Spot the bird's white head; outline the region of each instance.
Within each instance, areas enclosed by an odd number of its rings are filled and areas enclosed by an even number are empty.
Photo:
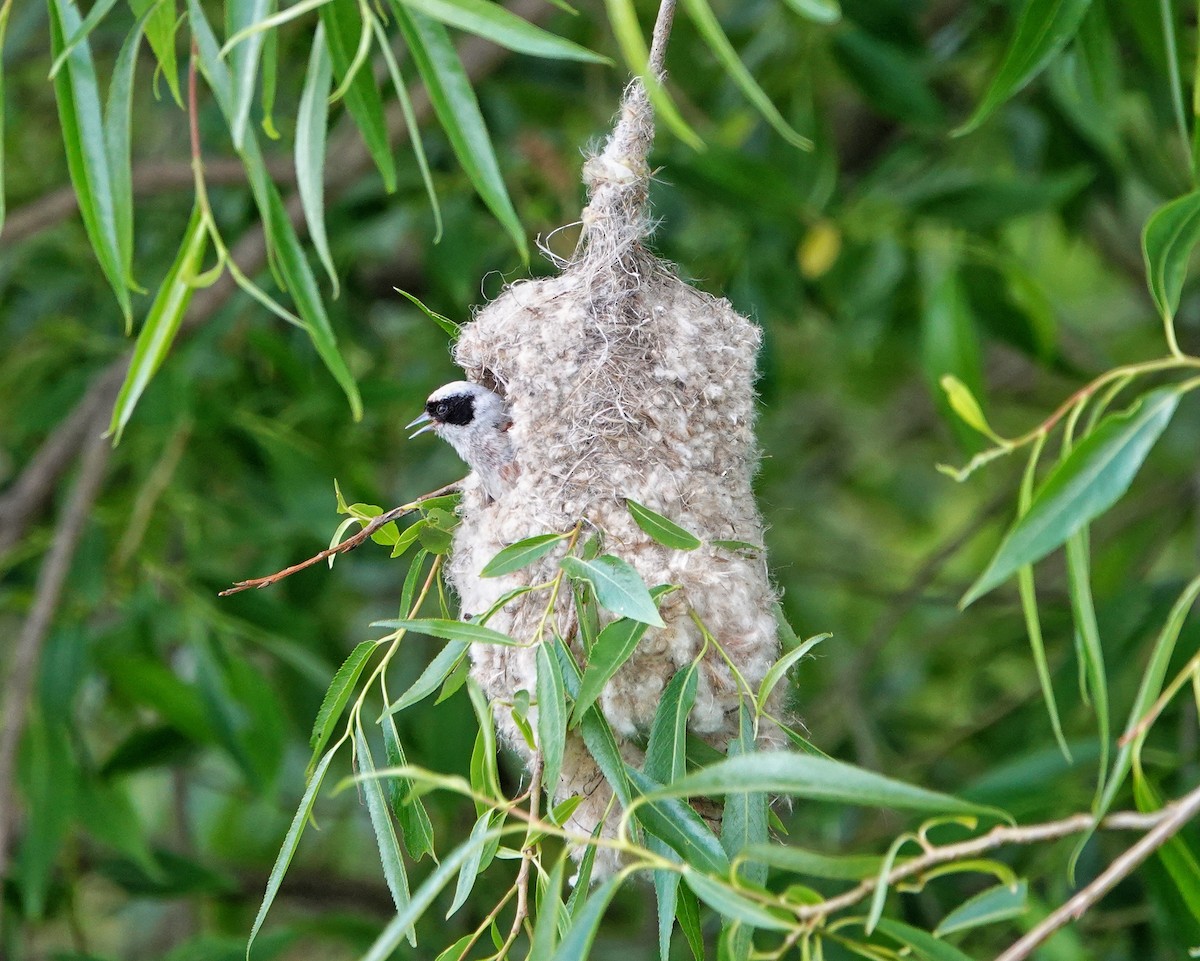
[[[419,427],[410,438],[431,430],[451,445],[462,458],[481,478],[490,496],[495,500],[503,489],[505,477],[510,474],[514,450],[508,434],[512,421],[503,398],[484,387],[467,381],[457,381],[442,386],[432,393],[426,403],[424,412],[406,427]]]

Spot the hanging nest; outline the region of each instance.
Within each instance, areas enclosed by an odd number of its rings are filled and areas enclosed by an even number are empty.
[[[554,578],[562,549],[512,576],[480,579],[479,570],[505,546],[538,534],[570,531],[580,520],[603,533],[605,550],[631,563],[648,585],[680,585],[661,602],[665,628],[651,628],[598,701],[628,762],[640,765],[642,753],[630,739],[648,730],[670,676],[693,661],[705,644],[695,613],[754,691],[780,653],[774,612],[777,600],[763,557],[711,545],[716,539],[762,544],[763,527],[750,486],[759,455],[753,430],[756,398],[753,387],[760,330],[728,304],[689,286],[643,246],[651,227],[646,207],[653,114],[640,80],[626,90],[620,117],[603,150],[583,167],[589,196],[577,255],[556,278],[515,282],[465,326],[454,355],[469,379],[501,392],[510,407],[519,478],[498,501],[490,502],[473,478],[464,491],[449,573],[466,615],[486,611],[513,588]],[[529,765],[531,751],[510,715],[515,692],[536,692],[536,648],[477,644],[472,647],[473,675],[493,703],[497,728]],[[700,664],[696,701],[687,728],[723,753],[738,729],[740,698],[734,675],[719,652],[710,646]],[[603,821],[611,838],[619,816],[610,812],[611,790],[578,734],[570,733],[555,801],[583,795],[568,827],[588,835]],[[704,538],[704,547],[688,552],[663,547],[638,528],[625,505],[630,497]],[[545,594],[519,596],[491,617],[488,625],[519,640],[537,637],[546,604]],[[586,659],[569,591],[563,591],[549,621],[583,664]],[[783,748],[784,734],[763,719],[758,732],[759,747]],[[596,874],[611,870],[617,860],[601,851]],[[777,718],[782,710],[776,702],[767,708]],[[720,818],[715,805],[705,816]]]

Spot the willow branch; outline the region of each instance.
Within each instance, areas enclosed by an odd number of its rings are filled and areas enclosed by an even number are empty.
[[[261,589],[272,585],[300,571],[340,554],[346,553],[356,548],[384,526],[418,510],[421,504],[432,499],[460,491],[463,482],[459,481],[430,492],[407,504],[394,508],[375,517],[357,532],[339,543],[303,561],[270,575],[258,578],[236,582],[233,587],[221,591],[218,596],[229,596],[248,589]]]
[[[661,81],[665,73],[665,65],[666,53],[676,8],[676,0],[662,0],[653,30],[648,62],[648,66],[652,75]]]
[[[1096,819],[1092,814],[1081,813],[1057,821],[1021,826],[997,826],[986,834],[957,843],[937,846],[928,845],[923,853],[894,867],[883,879],[888,886],[923,873],[941,864],[974,858],[986,852],[1008,845],[1037,843],[1075,835],[1096,828]],[[854,905],[870,896],[878,886],[879,877],[870,877],[848,891],[815,904],[801,906],[794,912],[799,920],[810,920],[824,918]],[[1157,812],[1119,812],[1106,817],[1098,824],[1102,830],[1151,830],[1151,834],[1174,817],[1179,806],[1193,796],[1189,795],[1184,800],[1167,806]]]
[[[1200,786],[1177,801],[1154,813],[1159,816],[1157,823],[1138,841],[1119,856],[1097,877],[1001,954],[995,961],[1021,961],[1031,956],[1035,949],[1060,928],[1079,918],[1150,855],[1169,840],[1200,811]]]
[[[0,726],[0,878],[7,872],[8,841],[14,819],[15,795],[13,783],[17,750],[26,723],[43,643],[53,621],[82,532],[102,484],[111,449],[107,440],[96,429],[85,449],[79,474],[38,576],[33,605],[21,629],[4,689],[2,722]]]

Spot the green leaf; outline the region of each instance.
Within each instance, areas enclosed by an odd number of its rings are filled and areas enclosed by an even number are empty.
[[[912,949],[915,954],[924,961],[973,961],[956,947],[936,938],[927,932],[899,921],[888,919],[880,919],[877,925],[879,931],[893,938]]]
[[[641,577],[633,567],[625,561],[612,555],[604,555],[591,561],[569,556],[560,561],[560,566],[572,579],[584,581],[591,585],[600,604],[611,612],[656,627],[665,626],[655,604],[654,600]]]
[[[690,551],[702,546],[701,540],[691,533],[668,519],[631,499],[626,497],[625,502],[631,515],[639,527],[655,541],[665,546],[681,550]]]
[[[954,375],[946,374],[941,377],[940,384],[951,408],[964,423],[993,440],[999,440],[998,436],[989,425],[978,402],[968,387]]]
[[[807,639],[773,664],[761,682],[757,696],[757,704],[760,711],[764,710],[773,690],[795,664],[807,655],[818,644],[833,635],[829,633],[823,633]]]
[[[371,655],[378,646],[375,641],[364,641],[357,645],[347,657],[333,677],[320,706],[310,738],[314,762],[329,740],[336,723],[354,691],[356,683]]]
[[[599,709],[594,706],[583,717],[579,730],[589,751],[605,776],[622,806],[628,807],[632,797],[632,792],[626,772],[626,765],[620,751],[619,746],[610,726]],[[578,694],[582,673],[570,652],[560,638],[556,636],[554,641],[555,653],[561,665],[564,684],[568,694],[574,697]]]
[[[132,274],[133,240],[133,202],[131,158],[132,94],[136,71],[137,57],[148,16],[141,17],[124,41],[114,65],[106,102],[104,122],[105,144],[111,178],[114,214],[122,274],[127,287],[136,288]]]
[[[427,317],[433,321],[453,340],[457,340],[462,330],[461,326],[452,320],[428,307],[414,295],[399,288],[392,288],[412,303]]]
[[[434,832],[428,813],[421,799],[411,795],[411,780],[391,776],[387,781],[390,807],[400,825],[404,843],[411,857],[416,861],[434,852]],[[380,719],[388,764],[391,768],[405,766],[407,762],[392,715],[388,714]]]
[[[682,932],[696,961],[701,961],[705,958],[704,941],[700,920],[699,905],[696,897],[691,890],[685,888],[679,892],[677,915]]]
[[[963,135],[977,128],[998,107],[1021,90],[1041,72],[1075,35],[1092,0],[1025,0],[1003,60],[978,106],[967,121],[954,131],[954,135]]]
[[[277,188],[272,182],[268,186],[268,208],[265,228],[274,241],[279,269],[295,303],[304,327],[324,364],[341,387],[349,402],[353,419],[357,421],[362,420],[362,403],[358,388],[338,349],[335,336],[310,266],[297,237]]]
[[[371,626],[415,631],[422,634],[451,641],[462,641],[470,643],[483,643],[513,646],[519,643],[507,635],[494,630],[474,623],[438,618],[419,618],[415,619],[401,619],[373,622]]]
[[[932,934],[937,937],[1017,917],[1026,912],[1028,908],[1027,900],[1028,894],[1027,884],[1023,879],[1016,886],[998,885],[977,894],[946,915]]]
[[[548,797],[553,798],[559,781],[567,732],[566,694],[560,664],[550,645],[540,642],[536,652],[536,681],[538,741],[543,760],[543,781]]]
[[[175,45],[175,37],[178,25],[176,8],[174,0],[130,0],[130,6],[135,16],[139,18],[149,12],[146,28],[146,35],[157,61],[160,70],[177,105],[183,110],[184,106],[179,83],[179,75]]]
[[[452,641],[443,648],[406,692],[396,701],[385,709],[385,714],[393,715],[418,702],[433,693],[464,657],[469,647],[469,643],[465,641]]]
[[[587,961],[601,920],[619,885],[624,878],[624,874],[614,874],[589,894],[581,909],[572,917],[571,924],[551,961]]]
[[[371,69],[359,69],[344,94],[346,106],[355,122],[382,177],[386,192],[393,193],[396,188],[396,173],[381,100]],[[362,31],[361,10],[356,0],[328,0],[320,6],[320,17],[325,30],[327,46],[337,77],[344,81],[351,67]]]
[[[262,114],[261,127],[265,135],[272,140],[279,140],[280,136],[273,119],[278,81],[278,31],[273,30],[267,32],[261,58],[262,64],[260,71],[262,82],[260,100]]]
[[[291,860],[296,850],[312,809],[319,788],[336,751],[332,749],[323,756],[313,772],[269,876],[266,890],[255,919],[247,942],[246,955],[248,961],[254,941],[278,892]]]
[[[332,83],[332,65],[324,40],[324,27],[319,23],[314,34],[296,121],[294,153],[298,192],[311,239],[332,286],[334,296],[338,296],[339,282],[329,248],[324,219],[324,175],[329,104],[328,99]]]
[[[1103,794],[1110,747],[1110,725],[1107,681],[1103,648],[1101,643],[1091,587],[1087,529],[1085,528],[1069,537],[1066,547],[1066,554],[1070,603],[1076,634],[1076,645],[1083,679],[1086,685],[1083,693],[1085,701],[1090,698],[1095,710],[1100,752],[1097,793],[1097,801]],[[1082,845],[1076,845],[1076,857],[1082,849]],[[1069,870],[1073,873],[1075,857]]]
[[[525,567],[552,551],[559,541],[563,540],[568,535],[560,534],[543,534],[524,539],[504,548],[486,564],[480,573],[481,577],[497,577],[512,573]]]
[[[443,25],[407,8],[400,0],[392,0],[392,9],[414,62],[426,86],[432,106],[456,156],[480,197],[508,232],[523,260],[528,260],[528,248],[524,233],[506,189],[489,135],[468,77]]]
[[[567,858],[565,852],[556,862],[547,879],[544,892],[538,902],[537,911],[528,957],[529,961],[537,961],[544,958],[550,958],[557,942],[558,925],[562,909],[561,893]]]
[[[730,794],[725,803],[722,819],[720,841],[727,855],[732,859],[748,847],[767,843],[768,838],[767,795],[761,791]],[[755,751],[754,715],[742,697],[738,712],[739,722],[737,734],[730,740],[727,752],[730,757],[749,755]],[[760,885],[765,884],[767,876],[766,866],[748,862],[741,874],[752,883]]]
[[[572,712],[571,726],[575,726],[601,695],[608,682],[631,656],[648,627],[645,623],[624,617],[609,624],[601,631],[588,655],[588,660]]]
[[[76,193],[85,229],[103,272],[115,294],[129,332],[132,326],[132,309],[123,262],[120,224],[127,212],[119,215],[116,209],[109,156],[102,116],[96,72],[88,43],[84,39],[67,57],[63,68],[55,77],[54,84],[69,174]],[[64,38],[79,30],[81,23],[77,9],[68,0],[49,0],[52,52],[56,57],[64,50]]]
[[[954,813],[1002,816],[1002,812],[937,792],[904,783],[858,767],[826,758],[772,750],[729,758],[692,773],[657,791],[656,796],[722,795],[757,791],[860,806],[885,807],[943,814]]]
[[[406,908],[390,922],[363,956],[360,961],[386,961],[417,920],[424,916],[431,904],[464,862],[473,857],[487,844],[499,838],[502,833],[502,829],[494,829],[481,837],[471,836],[442,861],[414,893]]]
[[[1172,321],[1179,304],[1192,252],[1200,238],[1200,190],[1173,200],[1158,208],[1147,221],[1141,238],[1149,289],[1161,316],[1168,322]]]
[[[803,875],[836,880],[861,880],[878,874],[882,863],[882,857],[874,855],[860,855],[832,856],[796,847],[776,844],[753,844],[744,848],[740,853],[747,860]]]
[[[355,746],[359,771],[364,776],[359,783],[364,796],[380,856],[385,880],[397,911],[403,911],[410,898],[408,880],[399,845],[390,816],[381,779],[374,776],[376,769],[369,745],[361,726],[355,725]],[[416,946],[416,934],[414,926],[407,931],[410,944]]]
[[[626,766],[626,775],[643,797],[660,796],[659,800],[648,800],[638,805],[635,810],[638,819],[649,831],[667,844],[687,862],[699,871],[721,875],[728,874],[729,862],[719,840],[699,814],[688,804],[676,797],[661,798],[661,785],[634,768]]]
[[[1124,413],[1108,416],[1057,465],[1035,496],[1028,512],[1010,529],[987,568],[959,602],[963,608],[1007,579],[1022,566],[1035,562],[1065,542],[1074,533],[1108,509],[1125,493],[1148,453],[1169,422],[1180,398],[1175,389],[1163,388],[1144,395]]]
[[[800,15],[819,23],[828,24],[834,23],[841,19],[842,14],[837,0],[784,0],[785,4]]]
[[[116,4],[117,0],[99,0],[91,8],[78,27],[67,39],[62,50],[53,61],[49,74],[49,79],[53,80],[70,54],[78,45],[89,37],[92,32],[107,15]],[[139,20],[144,18],[139,16]]]
[[[705,42],[727,74],[741,90],[743,94],[784,140],[796,147],[808,150],[813,148],[812,141],[795,130],[784,118],[742,62],[721,27],[707,0],[684,0],[684,5]]]
[[[484,843],[482,839],[486,836],[491,822],[492,811],[489,807],[477,820],[468,839],[468,843],[472,846],[472,854],[464,860],[460,867],[454,898],[445,916],[448,920],[465,903],[473,888],[479,872],[483,853]]]
[[[608,58],[546,31],[510,12],[500,5],[482,0],[400,0],[409,8],[442,23],[483,37],[491,42],[520,53],[553,59],[612,64]]]
[[[258,78],[259,61],[267,31],[252,31],[233,48],[229,56],[229,67],[233,86],[234,106],[230,133],[235,149],[242,149]],[[274,4],[273,0],[230,0],[226,5],[227,34],[232,36],[264,19],[269,15]]]
[[[690,870],[684,873],[684,880],[688,887],[703,901],[726,918],[733,919],[757,928],[782,931],[791,931],[795,924],[777,917],[767,909],[715,879]]]
[[[208,228],[197,205],[193,211],[177,255],[158,291],[136,341],[130,365],[117,397],[108,429],[116,444],[120,441],[123,431],[144,391],[166,356],[178,331],[194,290],[192,283],[202,264],[208,241]]]

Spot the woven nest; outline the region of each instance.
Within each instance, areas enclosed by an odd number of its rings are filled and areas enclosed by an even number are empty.
[[[650,229],[645,209],[653,115],[639,81],[626,92],[619,121],[605,146],[583,169],[591,200],[583,215],[584,233],[576,257],[556,278],[513,283],[463,330],[454,355],[468,378],[504,394],[512,415],[519,479],[499,500],[490,502],[475,482],[466,484],[449,576],[467,614],[484,612],[510,589],[554,577],[561,551],[509,577],[481,579],[478,572],[500,549],[534,534],[569,531],[581,519],[604,533],[605,550],[631,562],[648,585],[679,584],[662,602],[663,629],[651,628],[598,701],[629,762],[639,764],[641,751],[628,739],[648,729],[670,676],[693,661],[705,642],[689,611],[697,614],[753,689],[780,654],[774,617],[776,600],[764,559],[709,545],[713,539],[762,543],[763,529],[750,484],[759,457],[753,429],[755,360],[761,331],[727,304],[686,284],[642,245]],[[495,706],[497,727],[528,764],[531,755],[507,708],[517,690],[537,691],[535,648],[474,645],[472,673]],[[721,653],[709,648],[698,672],[698,693],[688,728],[723,753],[738,727],[739,690]],[[569,827],[589,835],[603,820],[609,837],[615,829],[610,789],[577,733],[570,734],[555,800],[584,795]],[[698,534],[706,545],[687,553],[655,543],[635,524],[624,503],[630,497]],[[493,616],[488,625],[517,639],[535,637],[547,598],[537,593],[516,598]],[[584,657],[568,592],[564,592],[551,621],[582,662]],[[783,747],[782,731],[764,722],[759,731],[760,747]],[[597,872],[612,868],[616,859],[601,856]]]

